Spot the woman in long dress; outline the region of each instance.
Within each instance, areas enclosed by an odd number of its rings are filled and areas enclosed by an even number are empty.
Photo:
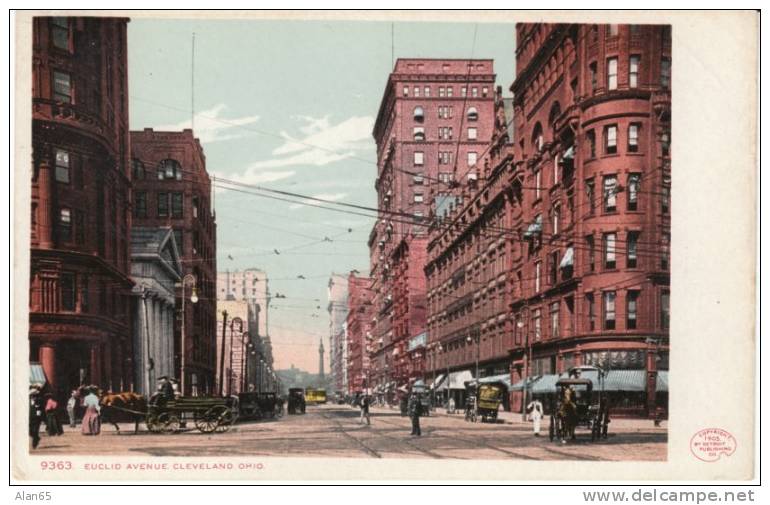
[[[82,422],[82,435],[100,435],[100,423],[99,413],[100,409],[99,400],[93,390],[89,390],[88,394],[84,399],[84,406],[86,410]]]

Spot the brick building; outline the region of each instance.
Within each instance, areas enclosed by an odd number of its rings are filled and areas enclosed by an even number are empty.
[[[193,281],[180,283],[175,304],[180,309],[184,306],[184,312],[175,328],[175,353],[177,360],[176,376],[181,378],[183,360],[185,365],[184,394],[194,392],[204,394],[213,391],[216,363],[216,230],[215,215],[210,205],[211,183],[206,168],[205,156],[199,141],[189,129],[179,132],[163,132],[146,129],[130,132],[131,152],[131,171],[134,184],[133,199],[133,221],[138,227],[172,227],[183,268],[183,276],[193,276],[198,302],[191,303]],[[182,359],[182,316],[184,320],[184,359]],[[185,304],[181,299],[186,294]]]
[[[456,188],[477,179],[479,162],[491,138],[495,79],[492,60],[399,59],[388,79],[373,133],[377,145],[378,171],[375,186],[378,193],[379,217],[369,237],[371,273],[374,294],[372,380],[383,393],[422,375],[423,363],[412,364],[412,359],[423,360],[425,346],[409,349],[411,342],[426,331],[425,275],[423,270],[426,261],[427,237],[421,219],[442,211],[436,207],[455,203]]]
[[[509,317],[514,277],[511,273],[512,250],[515,246],[513,235],[504,231],[514,228],[522,222],[521,187],[513,176],[513,159],[512,138],[509,132],[511,101],[503,99],[501,88],[495,92],[494,131],[477,185],[464,185],[459,192],[463,205],[453,206],[431,223],[429,231],[428,260],[426,266],[428,313],[428,333],[426,378],[442,396],[452,395],[459,406],[463,405],[464,395],[463,379],[474,377],[508,376],[510,372],[510,350],[513,345],[513,323]]]
[[[369,386],[369,351],[371,335],[372,302],[371,279],[367,277],[359,277],[351,272],[348,277],[348,304],[347,327],[347,344],[348,348],[346,364],[347,368],[348,384],[347,394],[365,391]]]
[[[92,383],[114,390],[127,390],[133,388],[132,337],[130,323],[130,212],[131,170],[129,160],[126,37],[127,19],[99,18],[35,17],[33,21],[32,124],[31,259],[29,322],[30,362],[40,362],[54,391],[65,396],[72,387]]]
[[[336,391],[347,392],[347,356],[348,350],[346,341],[348,309],[348,280],[346,275],[332,273],[328,284],[328,298],[327,311],[329,315],[329,328],[330,344],[329,348],[330,358],[330,381]]]
[[[516,78],[513,84],[516,161],[513,175],[522,185],[522,225],[512,224],[521,238],[512,250],[514,341],[511,349],[513,381],[529,375],[555,374],[578,364],[599,365],[608,370],[637,370],[647,393],[624,394],[622,408],[653,410],[655,403],[657,369],[667,369],[669,305],[670,181],[670,107],[671,39],[670,27],[646,25],[600,25],[522,24],[517,26]]]

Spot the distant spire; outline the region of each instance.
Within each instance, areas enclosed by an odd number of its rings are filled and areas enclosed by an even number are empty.
[[[322,380],[324,377],[324,349],[322,339],[320,339],[319,342],[319,376]]]

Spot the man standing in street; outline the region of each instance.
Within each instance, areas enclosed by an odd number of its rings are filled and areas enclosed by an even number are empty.
[[[409,413],[412,423],[412,429],[411,436],[421,436],[420,419],[421,414],[422,416],[422,404],[420,400],[419,395],[414,394],[410,397],[409,408]]]
[[[370,426],[370,419],[369,410],[370,400],[368,395],[365,395],[361,398],[360,403],[361,415],[359,423],[363,423],[365,417],[366,420],[366,424]]]
[[[66,408],[69,420],[69,424],[72,428],[76,427],[76,408],[78,401],[78,394],[77,390],[73,390],[69,399],[67,403]]]
[[[540,436],[541,420],[543,416],[543,408],[542,404],[539,400],[535,399],[528,404],[527,409],[529,416],[533,423],[533,431],[535,436]]]
[[[34,386],[30,388],[29,397],[30,406],[29,409],[29,433],[32,443],[32,448],[35,449],[38,445],[40,441],[39,431],[43,416],[43,406],[39,388]]]

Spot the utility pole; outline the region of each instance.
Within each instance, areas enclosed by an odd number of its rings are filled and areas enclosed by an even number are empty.
[[[225,346],[226,330],[227,318],[228,314],[225,309],[222,313],[223,317],[222,336],[222,340],[220,356],[220,365],[219,392],[219,396],[223,396],[224,388],[224,358]]]

